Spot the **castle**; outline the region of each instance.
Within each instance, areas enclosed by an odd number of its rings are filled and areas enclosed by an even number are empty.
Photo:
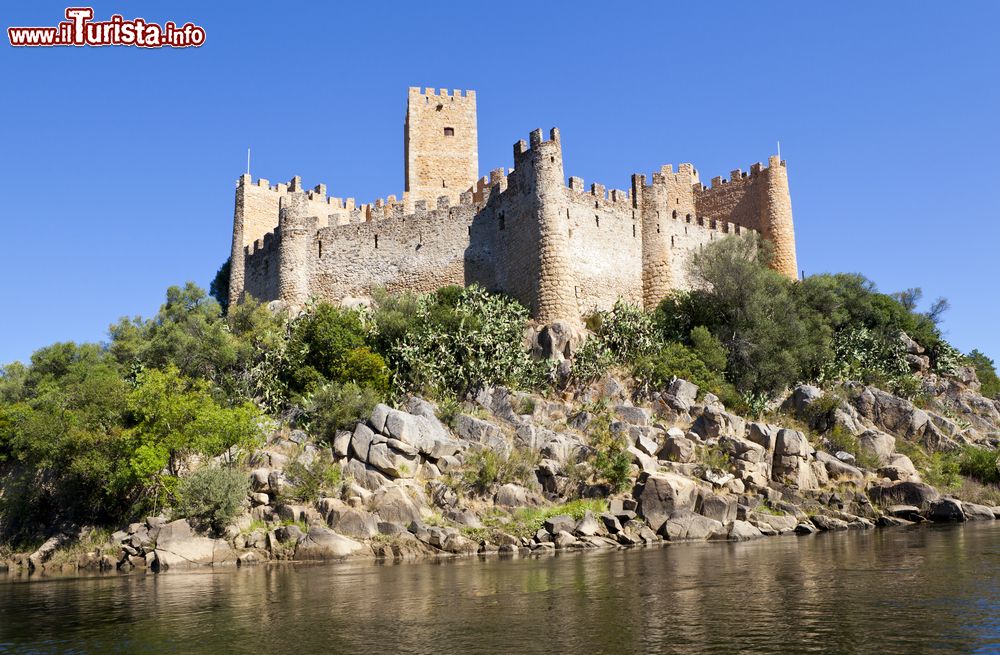
[[[573,321],[595,309],[609,309],[619,297],[650,309],[672,290],[689,288],[687,260],[704,245],[729,234],[756,232],[774,245],[773,268],[792,279],[797,277],[795,243],[786,165],[778,156],[751,166],[749,172],[733,170],[729,179],[715,177],[706,188],[692,164],[666,165],[651,176],[633,174],[629,192],[594,183],[587,190],[581,177],[565,178],[559,130],[553,128],[545,139],[540,129],[514,145],[512,170],[497,169],[478,180],[476,92],[410,88],[404,126],[405,190],[400,199],[393,195],[366,205],[328,195],[324,184],[305,190],[299,177],[276,185],[243,174],[236,187],[229,300],[238,302],[247,294],[264,301],[280,300],[290,306],[301,306],[312,296],[334,301],[359,301],[375,290],[427,292],[449,284],[479,284],[487,289],[506,292],[527,306],[538,322]]]

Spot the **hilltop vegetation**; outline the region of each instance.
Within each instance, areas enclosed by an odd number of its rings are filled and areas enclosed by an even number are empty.
[[[407,394],[420,394],[447,408],[480,388],[498,386],[547,393],[588,384],[613,369],[637,381],[636,394],[663,390],[675,377],[689,380],[742,415],[759,416],[795,384],[809,382],[830,387],[846,381],[860,381],[918,401],[923,388],[916,374],[950,376],[961,365],[974,365],[986,395],[1000,394],[994,363],[976,350],[965,358],[946,342],[937,324],[942,304],[926,315],[915,310],[916,291],[893,296],[878,292],[872,282],[856,274],[819,275],[793,283],[766,267],[767,252],[751,239],[733,237],[717,242],[694,259],[694,271],[703,284],[698,290],[673,294],[650,313],[623,302],[586,320],[592,335],[576,354],[570,372],[532,356],[524,337],[529,312],[512,299],[476,288],[447,287],[426,295],[380,295],[369,310],[347,309],[320,302],[309,305],[301,315],[289,317],[252,300],[223,312],[221,304],[193,284],[170,288],[156,317],[123,319],[110,327],[107,344],[58,343],[35,352],[29,364],[7,364],[0,375],[0,530],[7,541],[32,540],[64,526],[95,525],[114,526],[169,508],[206,515],[219,527],[238,509],[246,488],[222,476],[191,480],[197,469],[238,469],[275,424],[306,428],[314,440],[332,445],[335,434],[369,415],[377,402],[395,402]],[[601,453],[609,476],[623,473],[621,450],[611,442]],[[328,472],[307,472],[333,483]]]

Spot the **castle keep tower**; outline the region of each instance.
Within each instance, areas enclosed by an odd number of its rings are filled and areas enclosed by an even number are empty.
[[[448,196],[452,203],[457,203],[460,194],[475,184],[478,177],[478,147],[475,91],[466,91],[465,96],[457,89],[450,96],[445,88],[439,94],[429,87],[422,94],[419,88],[411,87],[408,94],[407,112],[404,127],[405,169],[405,192],[409,202],[425,200],[431,207],[441,195]]]

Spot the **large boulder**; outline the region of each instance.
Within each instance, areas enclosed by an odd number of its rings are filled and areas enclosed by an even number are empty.
[[[967,521],[984,520],[995,520],[996,518],[993,509],[987,506],[968,502],[962,502],[962,509]]]
[[[791,411],[802,417],[806,412],[807,408],[823,396],[823,392],[820,388],[810,385],[799,385],[793,391],[783,404],[783,408]]]
[[[356,484],[369,491],[375,491],[385,486],[391,482],[391,479],[374,467],[358,459],[349,459],[344,468],[344,473],[352,478]]]
[[[868,490],[868,494],[874,504],[886,506],[893,505],[908,505],[915,506],[921,509],[927,509],[933,501],[937,500],[940,496],[939,492],[929,485],[920,482],[910,481],[905,481],[892,484],[875,486]]]
[[[400,486],[401,482],[394,485],[389,485],[377,491],[372,497],[369,504],[370,509],[380,517],[382,521],[397,523],[407,525],[414,521],[419,521],[421,516],[421,508],[424,504],[422,494],[418,488]]]
[[[420,468],[420,457],[415,451],[404,452],[393,447],[388,443],[374,443],[369,450],[368,463],[386,475],[392,478],[411,478],[416,476]],[[402,442],[403,447],[408,444]]]
[[[727,537],[733,541],[747,541],[759,538],[763,536],[762,532],[754,525],[746,521],[737,520],[732,523],[729,529]]]
[[[697,456],[695,442],[683,436],[669,435],[665,441],[657,456],[661,459],[671,461],[682,463],[690,463],[695,461]]]
[[[160,528],[155,551],[157,570],[197,565],[235,564],[236,554],[225,540],[196,535],[185,518],[165,524]]]
[[[528,504],[529,500],[529,494],[528,490],[521,486],[513,483],[509,483],[501,486],[495,494],[494,499],[495,504],[506,507],[520,507]]]
[[[308,533],[302,536],[297,543],[294,554],[294,559],[299,561],[318,560],[342,560],[352,556],[360,554],[366,549],[362,543],[338,534],[332,530],[315,524],[309,529]]]
[[[905,455],[898,453],[894,453],[889,456],[888,461],[884,466],[879,467],[877,472],[880,476],[888,478],[894,481],[901,481],[912,480],[919,481],[919,475],[915,467],[910,458]]]
[[[781,534],[787,533],[793,531],[798,523],[797,519],[794,515],[786,514],[779,515],[763,512],[752,512],[749,517],[749,521],[763,531],[765,528],[771,531]]]
[[[378,518],[369,512],[349,507],[342,507],[334,509],[328,513],[326,518],[328,525],[339,533],[347,536],[364,539],[371,538],[379,534]]]
[[[643,473],[635,495],[638,505],[639,514],[645,518],[650,528],[656,533],[662,526],[674,512],[685,510],[694,511],[698,497],[698,486],[691,480],[678,474],[664,472],[662,473]]]
[[[659,530],[660,535],[671,541],[694,540],[706,540],[717,536],[726,534],[725,526],[719,521],[700,515],[689,510],[679,510],[668,517]]]
[[[699,511],[701,515],[715,520],[723,524],[728,524],[737,519],[738,503],[736,497],[732,496],[709,493],[703,495],[701,499]]]
[[[714,439],[722,435],[734,436],[742,438],[746,431],[746,420],[740,417],[713,406],[706,406],[705,411],[700,415],[691,428],[693,432],[705,439]]]
[[[934,522],[958,522],[967,520],[963,508],[963,502],[952,498],[940,498],[931,502],[928,510],[927,517]]]
[[[866,451],[875,457],[881,466],[887,463],[895,450],[895,438],[888,434],[877,430],[868,430],[858,437],[859,446],[862,450]]]
[[[817,460],[823,464],[826,470],[827,476],[829,481],[838,482],[845,482],[860,486],[864,483],[864,473],[859,469],[851,465],[828,453],[819,451],[815,455]]]

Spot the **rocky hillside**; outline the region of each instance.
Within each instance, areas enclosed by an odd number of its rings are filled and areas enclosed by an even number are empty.
[[[572,394],[541,396],[488,387],[456,407],[441,407],[412,395],[398,409],[381,404],[351,431],[338,432],[331,446],[318,445],[305,431],[279,427],[249,459],[250,490],[243,513],[220,532],[197,531],[188,520],[160,515],[107,534],[61,535],[50,539],[34,553],[15,554],[5,566],[14,571],[170,569],[193,565],[248,564],[273,560],[401,559],[494,553],[523,555],[569,549],[614,548],[691,540],[745,540],[784,534],[908,525],[925,521],[1000,519],[1000,493],[995,486],[942,479],[936,462],[970,444],[994,453],[1000,441],[1000,402],[981,397],[973,370],[961,369],[958,376],[944,379],[925,373],[922,407],[874,387],[850,384],[828,391],[800,385],[760,421],[732,414],[716,397],[679,378],[665,390],[637,400],[627,379],[608,375]],[[608,444],[621,443],[626,465],[619,480],[607,477]]]

